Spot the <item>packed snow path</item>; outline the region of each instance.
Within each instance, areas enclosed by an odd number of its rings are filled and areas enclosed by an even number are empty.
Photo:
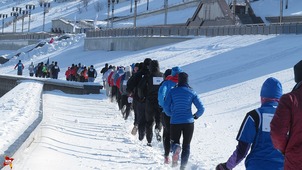
[[[44,114],[44,118],[40,126],[41,130],[40,135],[24,153],[20,160],[15,160],[14,165],[14,169],[33,170],[38,169],[48,170],[61,169],[83,169],[87,170],[92,169],[143,169],[153,167],[156,169],[164,169],[163,161],[163,157],[158,147],[151,148],[146,146],[146,140],[141,142],[129,133],[132,127],[133,118],[131,117],[125,122],[117,109],[117,105],[109,102],[104,95],[89,95],[83,98],[78,95],[60,95],[61,93],[54,94],[54,92],[50,92],[43,95]],[[159,145],[156,141],[153,145]]]

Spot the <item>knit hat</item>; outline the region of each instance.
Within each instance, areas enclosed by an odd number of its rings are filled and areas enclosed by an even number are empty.
[[[132,70],[131,66],[126,66],[125,68],[125,72],[131,72]]]
[[[135,63],[133,63],[130,65],[132,69],[133,70],[135,66]]]
[[[298,83],[302,81],[302,60],[300,61],[294,66],[294,70],[295,82]]]
[[[276,79],[271,77],[267,79],[266,80],[263,84],[261,89],[260,96],[266,98],[270,98],[279,99],[282,95],[282,87],[281,83]]]
[[[171,75],[171,71],[173,71],[171,69],[167,69],[164,73],[163,75],[164,77],[165,78],[170,75]]]
[[[123,68],[118,69],[118,72],[117,72],[119,75],[120,76],[124,74],[125,73]]]
[[[171,75],[174,76],[180,73],[181,72],[182,72],[181,68],[177,66],[178,67],[173,67],[172,70]]]
[[[188,82],[188,74],[184,72],[180,72],[178,75],[178,84],[187,84]]]

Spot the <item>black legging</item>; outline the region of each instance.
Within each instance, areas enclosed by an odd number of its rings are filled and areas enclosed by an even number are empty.
[[[111,91],[111,101],[112,103],[115,99],[116,100],[117,91],[117,87],[116,86],[112,86]]]
[[[171,124],[170,127],[170,132],[171,142],[172,140],[174,144],[175,143],[180,144],[180,139],[182,133],[183,136],[183,140],[182,144],[185,145],[190,145],[191,140],[193,135],[194,129],[194,123],[187,123],[185,124]]]
[[[170,130],[172,147],[172,149],[175,144],[180,144],[180,139],[182,133],[183,136],[182,148],[181,159],[181,166],[185,167],[188,161],[190,153],[190,143],[193,136],[194,128],[194,123],[187,123],[185,124],[171,124],[170,126]]]
[[[144,138],[146,132],[146,128],[145,111],[145,103],[137,102],[135,105],[135,107],[137,115],[136,120],[138,124],[139,139],[141,142]]]
[[[155,122],[156,124],[156,125],[160,130],[161,128],[161,123],[160,119],[161,109],[159,108],[158,101],[152,101],[149,99],[147,99],[146,102],[145,114],[146,124],[146,136],[148,143],[151,143],[153,138],[153,126]]]
[[[168,116],[163,112],[162,111],[162,116],[163,132],[163,139],[164,153],[165,151],[164,156],[169,156],[171,146],[170,141],[170,117]]]
[[[125,105],[126,107],[124,111],[125,112],[124,115],[123,114],[125,121],[127,119],[130,113],[131,107],[131,103],[128,103],[128,96],[126,95],[121,95],[121,101],[120,99],[121,107],[122,109]]]

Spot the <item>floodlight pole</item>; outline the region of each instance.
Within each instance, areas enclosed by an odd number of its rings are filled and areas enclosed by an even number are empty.
[[[27,3],[26,8],[28,12],[29,17],[28,24],[28,32],[30,32],[30,26],[31,14],[31,10],[34,10],[35,9],[35,5],[29,4],[28,5]]]
[[[16,32],[16,25],[17,19],[19,15],[20,13],[21,15],[21,12],[22,8],[18,7],[12,7],[11,17],[12,16],[14,16],[13,27],[13,32]]]
[[[8,17],[8,15],[6,14],[0,14],[0,18],[2,18],[2,33],[4,33],[4,19]]]
[[[113,28],[114,14],[114,6],[115,0],[112,0],[112,10],[111,21],[112,19],[111,24],[111,28]]]
[[[137,9],[137,0],[134,0],[135,4],[134,2],[134,20],[133,27],[136,28],[136,23]]]
[[[236,24],[236,7],[237,1],[235,0],[233,0],[233,16],[234,24]]]
[[[167,20],[168,6],[168,0],[164,0],[164,6],[165,12],[164,25],[167,25]]]
[[[109,28],[109,24],[110,20],[109,17],[110,19],[110,1],[112,0],[108,0],[107,2],[108,6],[107,17],[107,28]]]
[[[28,16],[28,11],[27,10],[23,10],[22,13],[22,33],[24,29],[24,18],[27,14]]]
[[[280,0],[280,16],[279,20],[280,24],[282,24],[283,12],[283,0]]]
[[[42,2],[39,4],[41,5],[39,6],[44,8],[43,15],[43,32],[45,29],[45,19],[46,11],[47,13],[50,7],[50,2]]]

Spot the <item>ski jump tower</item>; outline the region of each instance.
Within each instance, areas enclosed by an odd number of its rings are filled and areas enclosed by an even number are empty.
[[[232,3],[228,5],[225,0],[203,0],[199,5],[196,10],[192,18],[188,19],[186,26],[189,27],[212,26],[236,25],[253,24],[259,24],[263,23],[262,19],[261,18],[256,16],[253,10],[250,5],[250,0],[240,0],[239,4],[236,0],[231,1]]]
[[[186,26],[190,27],[211,26],[230,25],[234,25],[235,23],[234,16],[230,8],[227,4],[225,0],[203,0],[199,5],[196,10],[192,18],[191,18],[187,21]]]

